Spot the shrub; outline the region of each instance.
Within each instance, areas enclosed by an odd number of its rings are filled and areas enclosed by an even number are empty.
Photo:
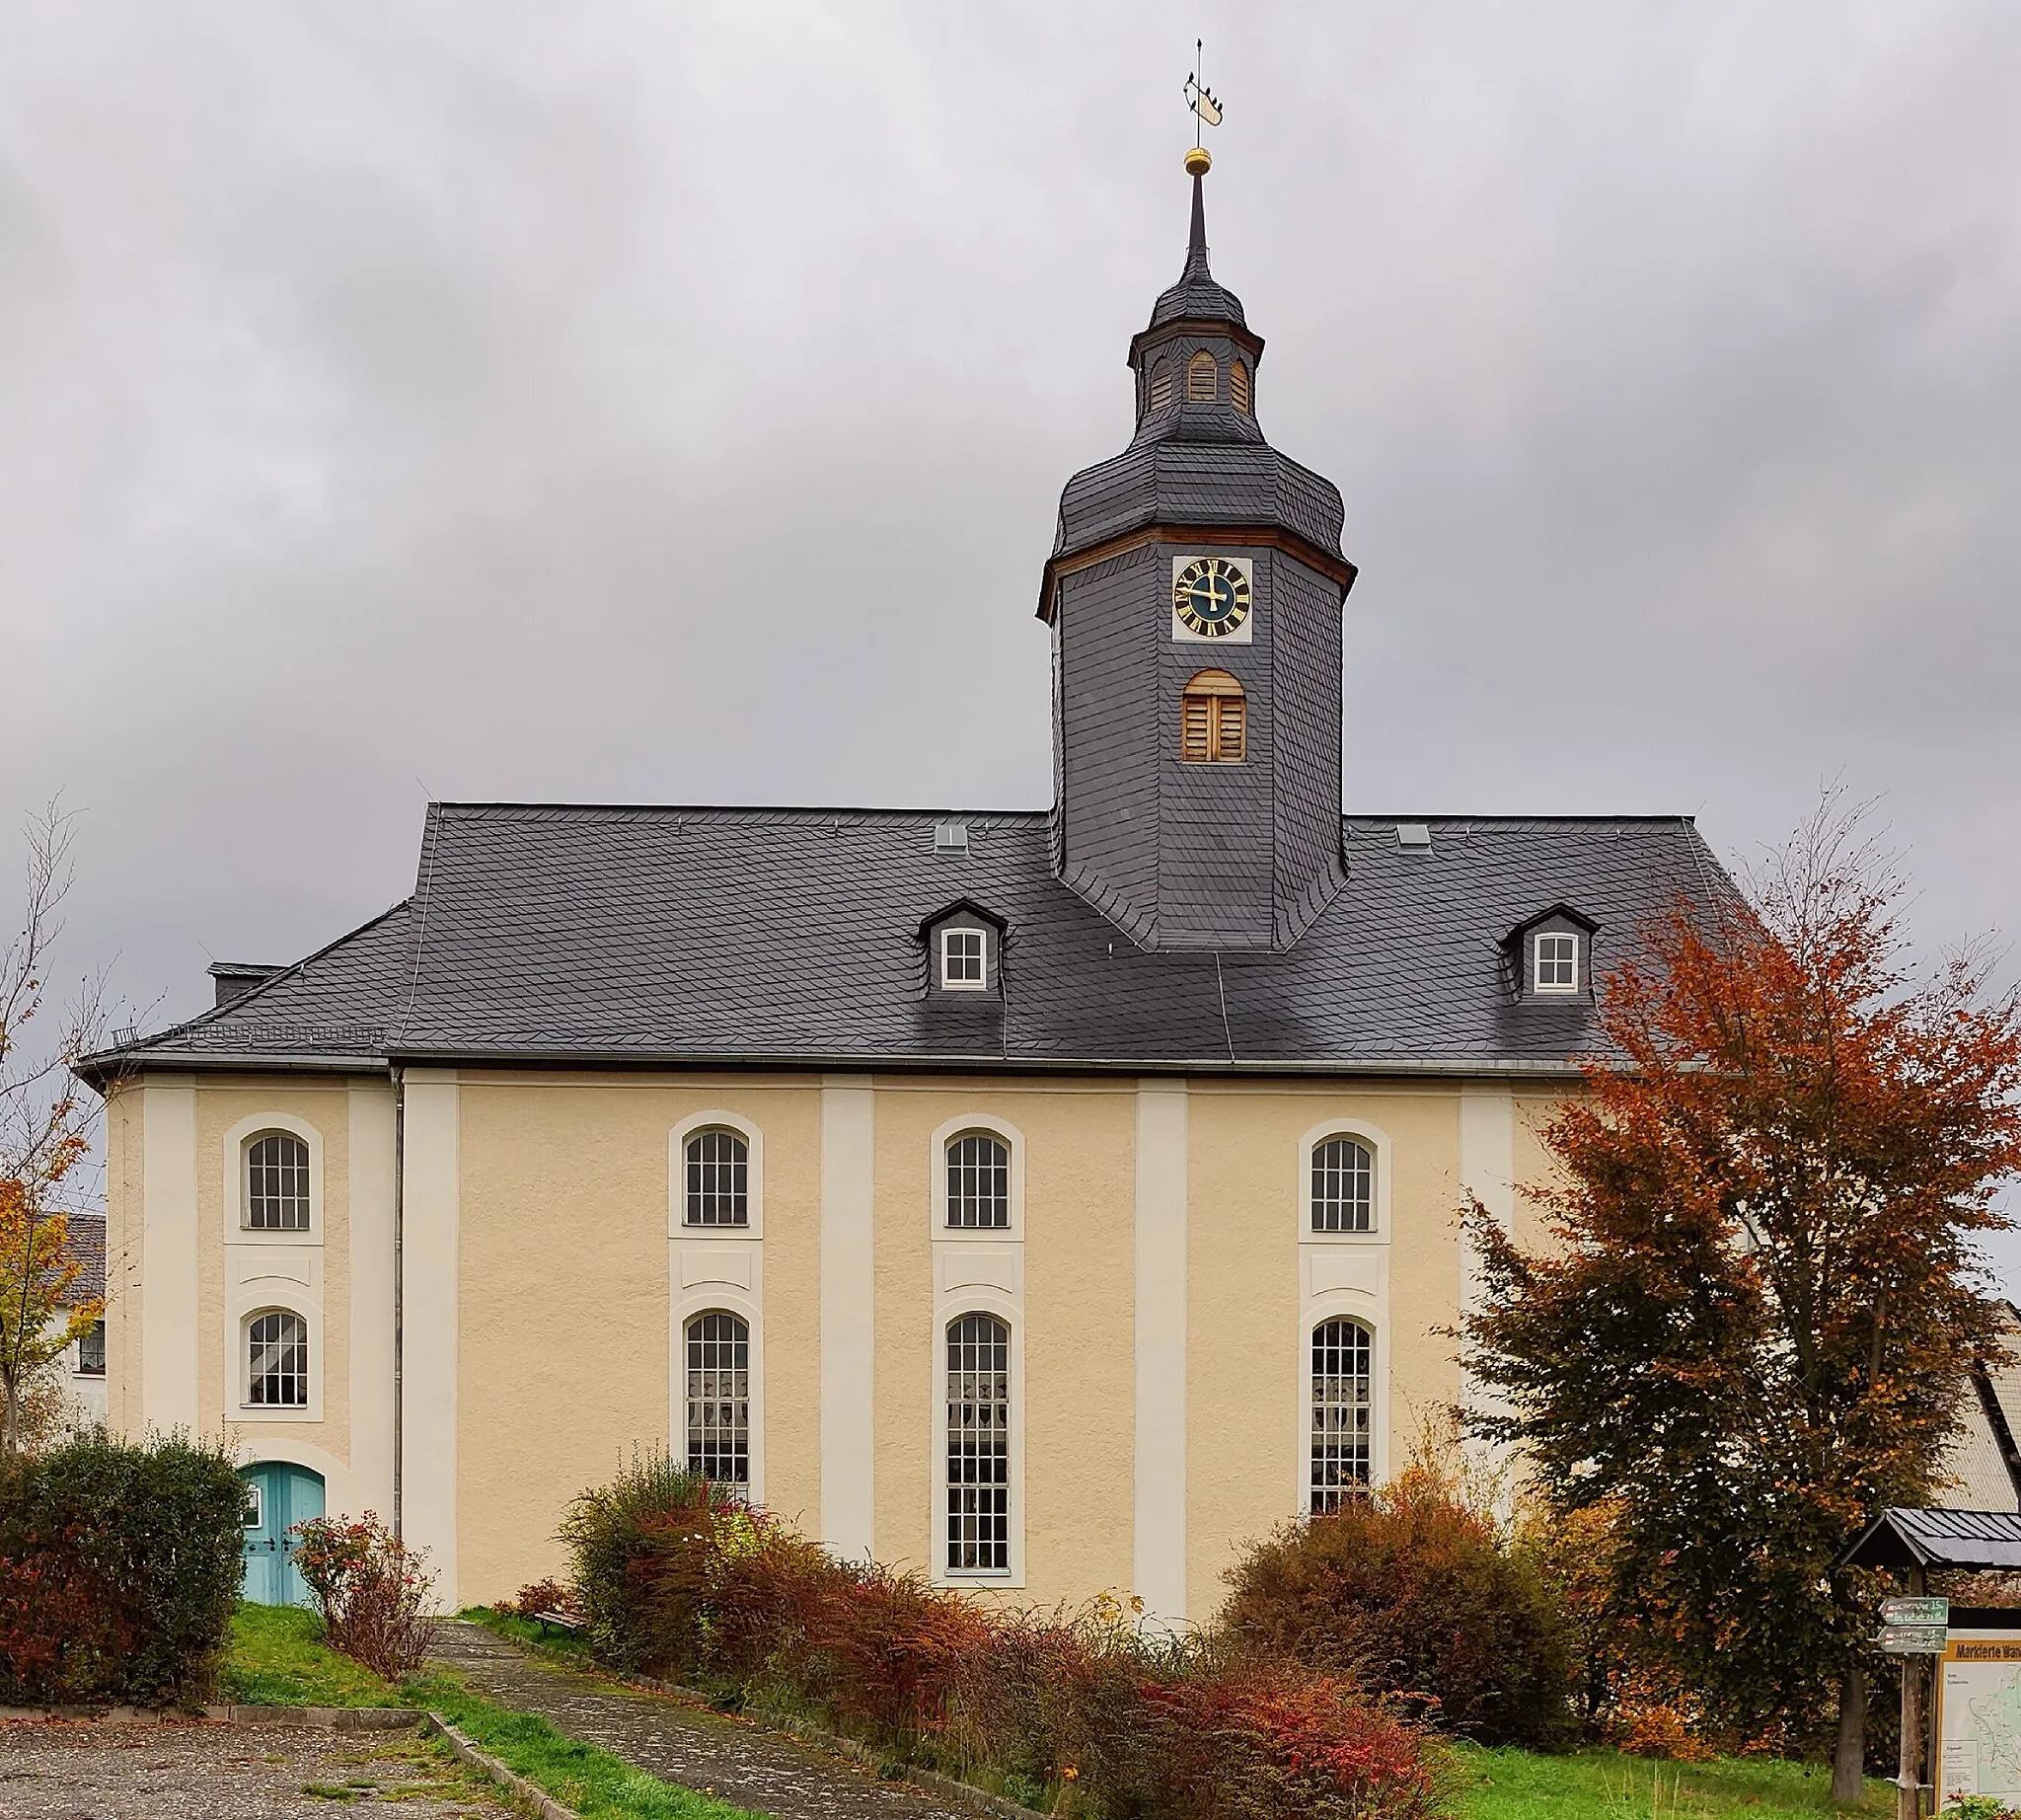
[[[0,1704],[115,1702],[152,1706],[200,1704],[211,1695],[240,1586],[244,1487],[226,1451],[178,1436],[129,1445],[99,1428],[41,1455],[0,1462]]]
[[[1450,1479],[1430,1465],[1416,1464],[1391,1483],[1332,1513],[1287,1526],[1246,1553],[1228,1573],[1232,1593],[1222,1621],[1233,1643],[1252,1657],[1286,1655],[1318,1669],[1351,1675],[1393,1695],[1423,1698],[1440,1727],[1487,1743],[1551,1744],[1570,1730],[1573,1654],[1567,1621],[1537,1563],[1527,1552],[1506,1546],[1491,1518],[1470,1505]]]
[[[428,1614],[434,1577],[424,1569],[425,1550],[410,1550],[368,1511],[359,1519],[318,1518],[294,1526],[292,1554],[319,1611],[330,1645],[390,1680],[412,1673],[421,1665],[434,1636],[434,1622]]]
[[[697,1681],[746,1700],[788,1705],[871,1745],[959,1773],[983,1770],[1027,1801],[1052,1800],[1055,1813],[1108,1820],[1156,1814],[1181,1820],[1273,1820],[1293,1816],[1345,1820],[1422,1820],[1440,1810],[1439,1756],[1421,1729],[1335,1673],[1239,1657],[1216,1637],[1178,1639],[1144,1634],[1132,1610],[1110,1597],[1077,1612],[1015,1611],[982,1603],[882,1565],[841,1561],[783,1524],[659,1457],[636,1462],[616,1482],[578,1497],[564,1526],[591,1646],[626,1668]]]
[[[493,1609],[504,1615],[530,1620],[548,1614],[559,1614],[565,1617],[578,1616],[575,1598],[571,1589],[551,1577],[541,1581],[523,1585],[513,1599],[497,1602]]]

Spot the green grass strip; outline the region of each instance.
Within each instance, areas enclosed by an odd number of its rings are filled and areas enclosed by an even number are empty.
[[[396,1689],[371,1671],[330,1649],[322,1640],[320,1620],[311,1612],[297,1608],[242,1604],[235,1610],[219,1689],[224,1701],[241,1705],[363,1707],[403,1705]]]
[[[410,1679],[402,1694],[408,1703],[439,1713],[477,1745],[586,1820],[763,1820],[750,1812],[711,1796],[663,1782],[603,1750],[567,1737],[542,1716],[503,1709],[475,1695],[455,1676],[439,1673]]]
[[[1599,1750],[1548,1756],[1508,1748],[1490,1750],[1461,1745],[1455,1752],[1460,1820],[1813,1820],[1832,1813],[1893,1814],[1896,1796],[1892,1783],[1871,1780],[1858,1809],[1836,1808],[1831,1802],[1828,1768],[1768,1759],[1724,1759],[1694,1764],[1656,1762]]]

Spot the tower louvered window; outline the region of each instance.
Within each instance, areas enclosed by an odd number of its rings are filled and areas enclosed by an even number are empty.
[[[1237,358],[1232,364],[1230,371],[1230,389],[1231,401],[1237,410],[1247,415],[1251,409],[1249,372],[1245,363]]]
[[[750,1480],[749,1328],[745,1321],[729,1313],[711,1312],[693,1317],[686,1326],[686,1405],[688,1470],[720,1483],[748,1484]]]
[[[1010,1328],[1004,1322],[982,1313],[957,1317],[946,1328],[946,1564],[949,1572],[1000,1573],[1010,1569]]]
[[[1337,1510],[1370,1483],[1372,1464],[1373,1337],[1369,1329],[1348,1319],[1322,1322],[1312,1332],[1310,1500],[1314,1515]]]
[[[1210,670],[1197,673],[1184,687],[1181,704],[1181,758],[1187,762],[1240,762],[1245,756],[1245,699],[1239,682],[1226,671]]]
[[[1148,395],[1148,410],[1154,414],[1167,410],[1173,405],[1174,393],[1173,373],[1169,361],[1160,359],[1151,373]]]
[[[743,1137],[734,1131],[714,1129],[702,1131],[689,1138],[685,1148],[686,1224],[693,1226],[748,1226],[748,1147]]]
[[[308,1231],[311,1223],[310,1163],[308,1147],[300,1137],[288,1132],[265,1132],[252,1141],[246,1149],[246,1225],[253,1230]]]
[[[1187,369],[1187,397],[1190,402],[1215,402],[1219,389],[1217,363],[1211,353],[1201,349],[1190,357]]]

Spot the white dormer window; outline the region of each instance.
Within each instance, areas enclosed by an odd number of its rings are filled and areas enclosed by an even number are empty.
[[[1575,994],[1578,990],[1578,936],[1570,933],[1552,932],[1535,935],[1534,949],[1534,991],[1538,994]]]
[[[985,990],[987,986],[987,934],[982,929],[952,928],[941,931],[940,985],[946,990]]]

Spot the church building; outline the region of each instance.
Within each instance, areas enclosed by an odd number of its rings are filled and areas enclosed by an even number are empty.
[[[1499,817],[1343,812],[1343,625],[1354,581],[1338,490],[1266,440],[1263,341],[1210,269],[1198,151],[1185,265],[1128,347],[1133,427],[1125,448],[1069,480],[1036,596],[1052,658],[1053,806],[1028,812],[443,802],[429,806],[412,896],[291,966],[215,965],[216,1007],[83,1064],[109,1100],[108,1395],[114,1426],[222,1434],[249,1476],[249,1588],[286,1597],[285,1527],[311,1511],[377,1511],[429,1551],[447,1607],[500,1598],[561,1566],[556,1530],[571,1496],[638,1453],[664,1447],[842,1551],[1040,1603],[1132,1592],[1160,1620],[1205,1618],[1239,1546],[1385,1476],[1463,1392],[1451,1330],[1474,1290],[1457,1215],[1469,1192],[1523,1231],[1535,1221],[1520,1190],[1547,1167],[1536,1131],[1593,1041],[1593,986],[1653,911],[1727,888],[1689,817]]]

